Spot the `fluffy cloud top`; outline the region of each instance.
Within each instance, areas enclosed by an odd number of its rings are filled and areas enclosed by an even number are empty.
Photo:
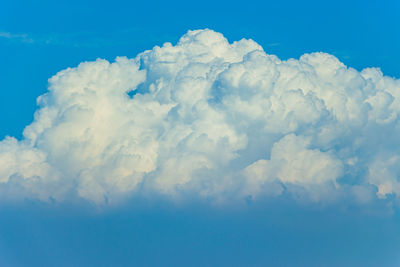
[[[0,194],[5,199],[37,198],[43,200],[65,201],[71,198],[83,198],[97,203],[114,202],[135,194],[159,194],[176,197],[189,195],[217,200],[271,197],[287,193],[316,200],[341,198],[349,195],[362,202],[400,194],[400,154],[399,145],[400,80],[384,76],[378,68],[368,68],[360,72],[346,66],[333,56],[325,53],[304,54],[299,60],[291,59],[283,61],[267,53],[255,41],[243,39],[231,44],[220,34],[210,30],[197,30],[186,33],[174,47],[170,42],[142,53],[132,60],[121,56],[113,63],[100,59],[61,71],[49,80],[48,92],[38,98],[39,108],[32,123],[25,128],[23,141],[7,136],[0,144]]]

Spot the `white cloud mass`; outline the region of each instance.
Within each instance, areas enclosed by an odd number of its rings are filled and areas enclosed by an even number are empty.
[[[35,198],[45,201],[65,201],[71,198],[82,198],[96,203],[117,202],[123,198],[137,194],[159,194],[173,197],[190,196],[216,200],[272,197],[287,193],[316,200],[333,199],[350,196],[361,202],[400,194],[400,126],[399,122],[400,102],[400,80],[384,76],[378,68],[367,68],[360,72],[346,66],[333,56],[325,53],[304,54],[299,60],[291,59],[285,61],[264,52],[262,47],[253,41],[243,39],[231,44],[219,33],[209,30],[196,30],[184,35],[174,47],[171,42],[144,52],[133,59],[118,57],[114,63],[100,59],[61,71],[49,80],[48,93],[37,98],[39,106],[32,123],[25,128],[23,141],[7,136],[0,144],[0,195],[5,199]]]

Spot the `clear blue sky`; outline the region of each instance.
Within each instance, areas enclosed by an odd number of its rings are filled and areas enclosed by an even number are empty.
[[[274,54],[283,59],[296,58],[307,52],[321,51],[333,54],[347,65],[359,70],[368,67],[380,67],[385,75],[400,78],[400,2],[395,0],[381,1],[368,0],[306,1],[285,0],[281,1],[158,1],[18,1],[4,0],[0,5],[0,138],[10,135],[21,139],[23,128],[33,120],[37,97],[46,92],[47,79],[62,69],[99,58],[112,60],[117,56],[134,57],[138,53],[168,41],[174,43],[189,29],[209,28],[222,33],[231,41],[249,37],[261,45],[267,53]],[[332,266],[400,266],[400,220],[398,213],[391,216],[354,210],[350,207],[304,207],[297,204],[280,202],[279,199],[240,211],[215,209],[203,204],[189,204],[179,207],[131,202],[117,209],[99,211],[94,207],[50,207],[46,204],[28,201],[22,206],[0,207],[0,266],[268,266]]]

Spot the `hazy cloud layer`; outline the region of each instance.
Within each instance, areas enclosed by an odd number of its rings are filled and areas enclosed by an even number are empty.
[[[359,72],[344,65],[333,56],[325,53],[304,54],[299,60],[291,59],[283,62],[275,56],[267,54],[255,41],[244,39],[231,44],[220,34],[209,30],[190,31],[174,46],[168,43],[144,52],[133,59],[118,57],[114,63],[103,60],[82,63],[77,67],[63,70],[49,80],[49,92],[37,99],[40,107],[36,112],[34,122],[25,128],[23,141],[8,137],[0,142],[0,194],[5,199],[37,198],[46,201],[66,201],[70,199],[83,198],[97,203],[114,202],[135,194],[159,194],[181,199],[189,195],[214,201],[222,201],[277,196],[287,193],[296,197],[320,201],[333,201],[348,197],[362,204],[400,194],[400,132],[399,123],[400,101],[400,80],[384,76],[379,69],[369,68]]]

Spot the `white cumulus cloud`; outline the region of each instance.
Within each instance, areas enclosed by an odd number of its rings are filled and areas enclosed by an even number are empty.
[[[38,109],[33,122],[25,128],[22,141],[8,136],[0,144],[0,192],[2,199],[17,199],[32,198],[47,201],[66,201],[71,198],[82,198],[96,203],[115,202],[136,194],[159,194],[174,197],[189,195],[207,199],[239,199],[277,196],[286,193],[318,200],[339,198],[350,195],[361,202],[400,194],[400,130],[399,123],[400,101],[400,80],[384,76],[379,69],[370,68],[359,71],[346,66],[335,57],[325,53],[306,54],[297,59],[281,60],[275,56],[267,54],[260,45],[251,40],[242,40],[230,43],[219,33],[209,30],[188,31],[175,46],[169,43],[144,52],[133,59],[119,57],[112,63],[100,59],[61,71],[49,80],[48,92],[38,98]]]

